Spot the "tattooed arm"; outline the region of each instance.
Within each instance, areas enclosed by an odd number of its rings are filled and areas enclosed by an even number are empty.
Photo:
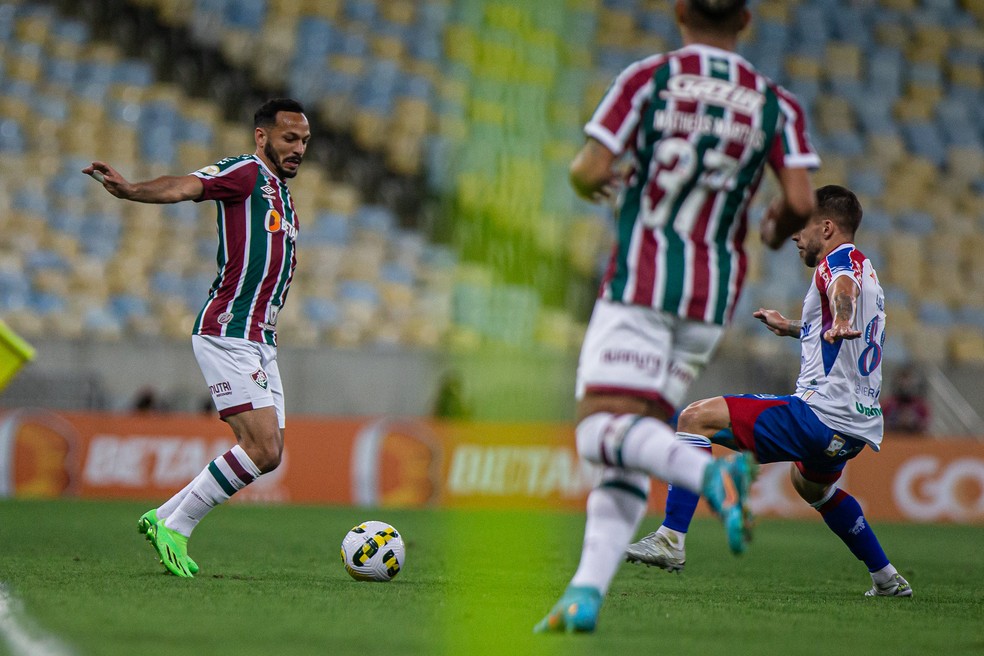
[[[855,339],[861,337],[861,331],[852,328],[856,311],[857,300],[861,290],[851,276],[839,276],[827,290],[833,320],[831,327],[824,333],[823,337],[827,342],[832,343],[839,339]]]

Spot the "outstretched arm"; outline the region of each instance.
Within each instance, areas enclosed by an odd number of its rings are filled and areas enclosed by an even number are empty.
[[[839,276],[828,289],[828,295],[831,313],[833,317],[831,328],[826,331],[823,336],[827,342],[832,343],[839,339],[855,339],[861,336],[861,331],[852,329],[856,310],[856,305],[860,290],[853,278],[849,276]]]
[[[571,183],[577,193],[584,198],[596,202],[604,201],[613,197],[618,185],[618,176],[612,169],[617,156],[595,138],[588,138],[585,144],[575,157],[570,167],[570,177]]]
[[[104,178],[101,182],[107,191],[118,198],[147,203],[173,203],[200,198],[204,190],[204,186],[199,178],[191,175],[179,176],[164,176],[144,182],[130,183],[112,167],[104,162],[94,161],[91,165],[82,169],[83,173],[91,175],[95,172],[101,173]]]
[[[770,331],[779,336],[785,336],[799,338],[802,328],[802,321],[787,319],[782,314],[775,310],[761,308],[753,313],[753,316],[761,321]]]

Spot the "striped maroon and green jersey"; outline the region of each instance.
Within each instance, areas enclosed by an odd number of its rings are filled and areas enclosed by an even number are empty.
[[[617,76],[584,131],[618,156],[628,152],[633,166],[619,201],[616,241],[599,295],[613,301],[654,307],[678,316],[722,325],[731,319],[748,265],[743,245],[747,229],[747,210],[767,164],[777,172],[784,168],[817,168],[820,162],[808,138],[805,115],[798,101],[736,53],[701,45],[689,45],[683,49],[639,60]]]
[[[217,254],[218,274],[209,291],[208,298],[194,325],[193,334],[242,338],[276,346],[276,326],[278,315],[286,299],[296,264],[295,245],[299,229],[298,218],[287,186],[254,154],[226,158],[192,173],[203,181],[204,191],[199,201],[213,200],[217,207],[217,230],[219,240]]]

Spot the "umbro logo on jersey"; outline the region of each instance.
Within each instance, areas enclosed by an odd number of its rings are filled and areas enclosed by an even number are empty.
[[[725,107],[746,114],[753,114],[758,112],[765,103],[765,97],[754,89],[740,86],[726,80],[705,77],[697,75],[683,74],[669,78],[666,91],[660,92],[660,97],[665,100],[670,99],[701,102]]]

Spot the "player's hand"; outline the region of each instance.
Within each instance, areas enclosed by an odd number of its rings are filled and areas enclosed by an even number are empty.
[[[826,331],[823,336],[824,340],[832,344],[840,339],[856,339],[861,337],[862,333],[861,331],[852,329],[847,325],[840,325],[834,324],[831,328]]]
[[[773,250],[778,250],[782,245],[784,240],[781,240],[777,232],[778,226],[778,221],[784,210],[784,205],[785,201],[780,196],[771,201],[760,222],[760,239],[764,245]]]
[[[109,193],[119,198],[129,198],[128,192],[131,186],[129,182],[124,178],[112,167],[106,163],[99,161],[93,161],[90,166],[83,168],[82,172],[95,178],[99,181]],[[98,180],[98,175],[102,175],[102,180]]]
[[[784,336],[788,335],[788,320],[779,312],[775,310],[761,308],[753,313],[753,316],[761,321],[770,331],[778,336]]]
[[[624,179],[623,175],[620,171],[614,170],[605,183],[592,194],[591,200],[596,203],[607,203],[611,204],[615,202],[624,185]]]

